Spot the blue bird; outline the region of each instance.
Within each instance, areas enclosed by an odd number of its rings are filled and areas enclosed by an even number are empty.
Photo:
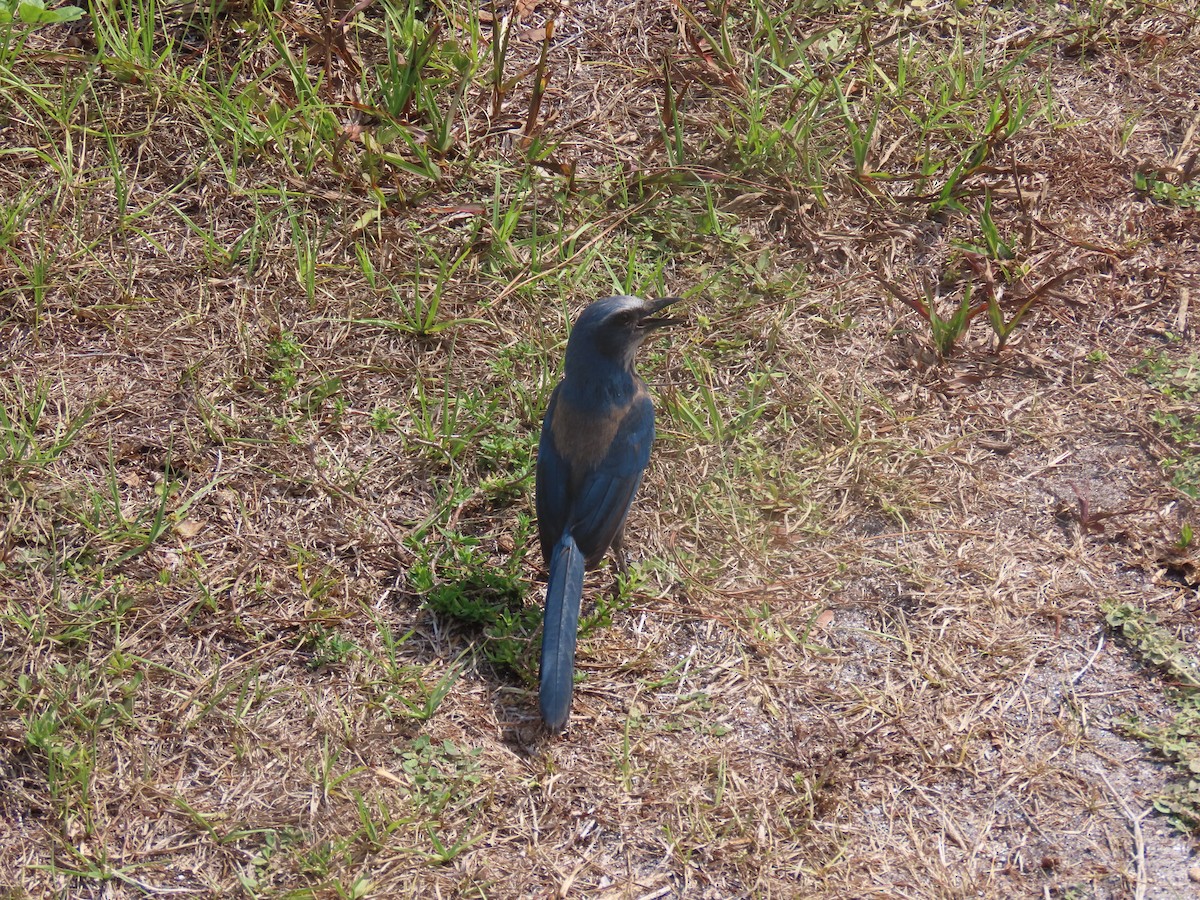
[[[552,732],[561,732],[567,723],[572,699],[574,664],[584,573],[598,566],[611,547],[619,570],[624,574],[623,528],[633,499],[642,481],[654,438],[654,408],[645,383],[634,370],[635,351],[652,331],[681,321],[654,315],[681,298],[671,297],[646,301],[634,296],[613,296],[591,303],[578,318],[567,345],[563,379],[552,393],[543,423],[536,469],[536,505],[541,551],[549,571],[541,652],[539,701],[542,719]]]

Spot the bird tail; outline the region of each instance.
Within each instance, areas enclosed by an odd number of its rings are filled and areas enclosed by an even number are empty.
[[[570,711],[573,687],[574,662],[585,566],[584,556],[570,534],[565,533],[552,551],[549,566],[540,666],[540,706],[542,718],[551,731],[560,732],[565,727]]]

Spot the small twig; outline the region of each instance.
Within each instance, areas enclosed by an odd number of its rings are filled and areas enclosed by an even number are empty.
[[[1135,815],[1123,797],[1118,793],[1102,770],[1097,767],[1096,772],[1107,786],[1113,798],[1123,813],[1130,820],[1134,841],[1134,847],[1136,871],[1135,900],[1145,900],[1147,889],[1146,866],[1144,838],[1140,822],[1153,810],[1149,808],[1139,815]]]
[[[548,55],[553,37],[555,21],[553,17],[546,21],[544,38],[535,72],[535,76],[528,110],[527,119],[523,133],[523,145],[528,145],[531,141],[538,118],[544,93],[549,84],[549,76],[547,72]]]
[[[930,313],[928,308],[918,299],[909,296],[897,285],[886,278],[880,268],[876,268],[873,275],[883,288],[897,300],[917,313],[926,321],[930,321]]]
[[[365,10],[370,6],[374,4],[375,0],[360,0],[354,7],[347,11],[343,17],[338,21],[335,27],[338,31],[344,30],[352,19]]]
[[[1099,633],[1099,642],[1086,663],[1072,679],[1071,682],[1072,687],[1076,686],[1093,664],[1104,646],[1105,640],[1105,633],[1102,629]]]
[[[1041,231],[1064,242],[1069,245],[1101,254],[1115,260],[1127,258],[1132,254],[1128,251],[1118,251],[1117,249],[1085,240],[1071,238],[1061,233],[1040,219],[1034,218],[1030,220]]]
[[[1060,286],[1063,282],[1073,278],[1087,270],[1085,266],[1079,265],[1066,270],[1048,279],[1037,286],[1026,296],[1021,298],[1019,302],[1029,305],[1038,300],[1044,295]]]
[[[1191,123],[1187,129],[1184,136],[1172,161],[1173,167],[1180,170],[1181,175],[1185,175],[1189,174],[1184,171],[1184,164],[1185,156],[1200,124],[1200,114]],[[1191,164],[1196,159],[1194,154],[1189,162],[1189,169]],[[1181,179],[1181,184],[1189,179],[1185,177]]]
[[[1033,478],[1041,475],[1058,467],[1069,457],[1073,455],[1074,451],[1066,451],[1046,465],[1028,473],[1017,480],[1015,484],[1021,484]]]

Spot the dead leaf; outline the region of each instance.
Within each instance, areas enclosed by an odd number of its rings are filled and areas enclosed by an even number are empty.
[[[189,540],[195,537],[203,528],[203,523],[192,519],[187,519],[174,525],[174,531],[185,540]]]
[[[482,204],[472,203],[444,206],[434,206],[430,207],[430,211],[440,214],[475,216],[486,214],[487,208]]]

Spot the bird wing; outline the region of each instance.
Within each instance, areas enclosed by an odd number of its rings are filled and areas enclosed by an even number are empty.
[[[563,533],[569,509],[569,465],[556,446],[552,432],[551,424],[554,420],[561,388],[561,383],[552,393],[545,416],[540,438],[536,469],[535,486],[536,507],[540,544],[544,560],[549,567],[553,550]]]
[[[649,395],[639,392],[621,420],[604,455],[597,464],[584,471],[571,473],[574,486],[565,525],[586,557],[589,568],[598,565],[624,523],[648,462],[654,437],[654,411]]]

